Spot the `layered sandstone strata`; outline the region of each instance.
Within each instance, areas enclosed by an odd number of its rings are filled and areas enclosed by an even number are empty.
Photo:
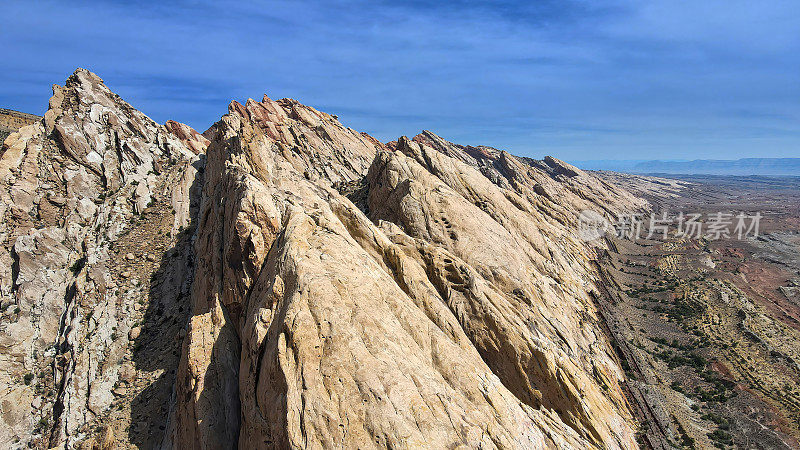
[[[178,378],[178,402],[169,442],[175,446],[224,447],[238,438],[239,447],[445,447],[459,444],[505,448],[609,446],[635,448],[630,419],[619,385],[622,375],[598,326],[591,295],[593,291],[589,249],[573,235],[578,210],[589,205],[613,212],[643,206],[641,201],[555,159],[532,163],[498,151],[481,160],[438,138],[439,148],[404,139],[388,147],[342,126],[332,117],[288,100],[266,100],[235,104],[207,136],[211,139],[197,245],[198,266],[193,293],[194,309]]]
[[[159,126],[109,91],[95,75],[81,69],[55,92],[43,121],[22,129],[6,141],[0,161],[1,238],[3,323],[0,327],[3,423],[0,443],[40,446],[124,446],[190,448],[349,447],[634,448],[633,423],[620,386],[624,376],[601,329],[593,298],[596,294],[593,250],[576,237],[579,212],[590,207],[610,216],[645,206],[640,198],[552,157],[537,162],[488,147],[459,146],[428,132],[387,144],[339,124],[337,118],[289,99],[231,103],[228,114],[203,135],[175,121]]]
[[[4,142],[0,162],[0,296],[3,312],[0,328],[0,447],[30,444],[40,448],[62,445],[71,447],[105,431],[109,414],[119,409],[130,412],[139,371],[151,372],[133,347],[148,334],[142,331],[147,305],[170,310],[187,290],[193,273],[188,263],[192,250],[179,231],[190,226],[192,186],[198,186],[198,171],[202,169],[201,145],[187,145],[168,129],[158,125],[113,94],[96,75],[80,69],[62,86],[54,86],[49,108],[43,120],[20,129]],[[175,261],[163,261],[165,250],[172,248]],[[116,431],[118,441],[130,440],[123,429]],[[166,324],[160,332],[168,335]]]

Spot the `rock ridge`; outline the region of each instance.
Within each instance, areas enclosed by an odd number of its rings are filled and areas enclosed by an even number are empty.
[[[329,447],[636,448],[633,419],[621,387],[625,377],[602,327],[593,299],[597,294],[594,250],[577,237],[578,213],[587,207],[612,215],[645,207],[645,201],[606,181],[551,157],[536,161],[484,146],[458,146],[428,131],[387,144],[342,125],[337,118],[290,99],[231,102],[227,114],[202,134],[173,120],[160,126],[110,91],[97,76],[81,68],[55,91],[43,121],[23,128],[6,140],[0,160],[0,255],[7,269],[0,273],[4,323],[0,324],[2,428],[0,444],[38,447],[283,448]]]
[[[139,435],[124,436],[126,426],[136,419],[118,417],[137,408],[129,400],[158,375],[141,371],[141,353],[134,349],[153,334],[140,326],[148,298],[158,297],[158,308],[178,308],[180,295],[191,281],[190,252],[181,231],[190,225],[192,193],[203,167],[203,157],[166,128],[153,122],[114,94],[93,73],[79,68],[63,86],[54,85],[49,108],[43,119],[10,135],[3,145],[0,161],[0,281],[0,296],[4,312],[0,330],[2,348],[0,392],[2,408],[0,438],[2,446],[71,447],[103,437],[146,445],[147,437],[139,442]],[[178,263],[165,264],[163,252],[176,251]],[[106,420],[119,425],[116,438]],[[171,351],[165,349],[154,356],[158,357]]]

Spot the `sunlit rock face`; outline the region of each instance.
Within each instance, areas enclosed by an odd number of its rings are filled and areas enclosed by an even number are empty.
[[[189,145],[173,132],[157,124],[112,93],[96,75],[79,68],[63,86],[54,86],[49,108],[42,121],[22,128],[4,141],[0,165],[0,297],[4,314],[0,326],[0,444],[3,448],[73,446],[105,436],[106,440],[134,441],[124,428],[129,425],[133,400],[148,383],[152,367],[143,363],[144,355],[133,348],[153,333],[169,336],[172,324],[143,324],[149,306],[161,308],[164,318],[187,296],[193,271],[189,264],[191,250],[180,231],[190,226],[192,200],[202,172],[201,142]],[[151,356],[159,358],[170,351],[150,348]],[[164,253],[172,248],[172,262],[164,261]],[[168,403],[170,388],[165,389],[160,400]]]
[[[212,128],[196,249],[198,263],[192,298],[194,308],[178,378],[178,401],[170,444],[224,447],[237,440],[240,447],[445,447],[458,445],[512,448],[609,446],[635,447],[630,418],[619,384],[622,375],[599,328],[590,294],[594,288],[589,249],[573,235],[578,212],[586,206],[614,212],[643,206],[642,201],[558,160],[526,161],[492,149],[478,157],[429,133],[386,145],[341,126],[333,117],[288,100],[233,103],[228,114]]]
[[[592,296],[596,294],[593,252],[577,235],[578,215],[585,208],[615,214],[644,207],[643,200],[554,158],[535,161],[487,147],[459,146],[428,132],[386,144],[341,125],[335,117],[288,99],[232,102],[227,115],[202,134],[172,120],[161,127],[110,92],[96,75],[80,70],[55,92],[44,120],[8,137],[0,161],[3,323],[0,327],[3,410],[0,443],[53,447],[60,446],[199,448],[592,448],[635,448],[632,420],[620,385],[623,375],[601,327]]]

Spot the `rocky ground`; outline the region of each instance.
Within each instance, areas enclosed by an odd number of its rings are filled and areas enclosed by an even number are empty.
[[[800,435],[798,402],[800,374],[798,363],[799,312],[796,286],[799,280],[800,232],[796,213],[800,200],[800,180],[789,178],[716,177],[706,178],[682,177],[680,181],[688,184],[676,195],[658,197],[649,195],[657,213],[739,211],[764,214],[759,237],[740,240],[735,236],[725,239],[656,239],[636,241],[610,238],[607,252],[601,252],[600,264],[609,296],[601,299],[601,308],[624,360],[631,398],[635,398],[641,423],[639,441],[657,449],[675,445],[690,448],[728,447],[763,448],[797,448]]]

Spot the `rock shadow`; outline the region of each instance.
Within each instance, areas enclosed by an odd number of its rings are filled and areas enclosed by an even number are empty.
[[[145,381],[148,385],[131,401],[131,420],[128,432],[129,442],[139,448],[150,449],[159,447],[166,433],[174,393],[176,376],[187,326],[192,311],[191,290],[195,270],[194,237],[196,230],[197,216],[201,201],[205,159],[202,155],[200,159],[194,163],[197,174],[190,188],[190,222],[188,228],[179,231],[175,244],[156,256],[160,261],[156,270],[151,274],[148,305],[140,325],[140,335],[134,339],[133,362],[138,373],[146,377],[150,372],[162,371],[158,378]]]

